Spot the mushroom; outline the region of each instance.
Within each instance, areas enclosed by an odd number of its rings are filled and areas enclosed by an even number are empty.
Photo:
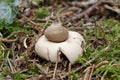
[[[74,31],[69,31],[59,23],[55,23],[57,24],[53,24],[45,30],[44,35],[41,36],[38,40],[35,45],[35,50],[38,56],[39,56],[44,59],[48,60],[54,63],[57,61],[59,62],[61,61],[60,58],[60,54],[64,54],[68,60],[69,60],[71,64],[73,64],[77,61],[76,60],[80,54],[82,57],[83,51],[82,45],[86,44],[85,43],[85,41],[82,35]],[[59,53],[58,55],[58,51],[60,51]]]

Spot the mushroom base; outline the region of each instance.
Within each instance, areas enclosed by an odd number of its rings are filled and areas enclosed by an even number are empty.
[[[35,50],[38,56],[39,56],[44,59],[48,60],[54,63],[58,60],[59,62],[61,61],[60,56],[61,52],[66,56],[65,57],[71,62],[69,63],[74,64],[79,55],[82,55],[83,52],[82,43],[85,43],[84,39],[81,34],[78,33],[73,31],[69,31],[69,34],[68,39],[63,42],[59,42],[59,43],[49,41],[45,36],[46,35],[41,36],[35,45]],[[57,51],[62,51],[60,52]]]

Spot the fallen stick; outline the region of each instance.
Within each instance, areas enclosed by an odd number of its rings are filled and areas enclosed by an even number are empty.
[[[14,39],[10,39],[0,38],[0,41],[3,42],[10,42],[8,43],[14,42],[18,40],[18,38]]]
[[[95,8],[103,3],[103,1],[101,0],[97,2],[87,9],[81,13],[79,14],[77,14],[70,19],[68,19],[65,23],[65,24],[70,22],[81,18],[85,16],[90,14]]]

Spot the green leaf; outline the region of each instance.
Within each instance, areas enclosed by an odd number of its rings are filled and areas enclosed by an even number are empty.
[[[20,5],[21,1],[20,3],[20,0],[14,0],[13,5],[16,6]]]
[[[5,21],[7,23],[11,24],[16,16],[17,12],[17,11],[14,6],[11,5],[6,2],[0,2],[0,7],[1,5],[0,9],[1,13],[0,11],[0,22]]]
[[[0,0],[0,2],[4,2],[2,1],[9,3],[13,2],[15,0]]]

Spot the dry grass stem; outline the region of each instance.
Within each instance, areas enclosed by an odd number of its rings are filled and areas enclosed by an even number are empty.
[[[101,62],[97,64],[96,63],[95,69],[96,69],[103,65],[108,64],[110,63],[107,61],[103,61]]]
[[[37,64],[36,65],[42,74],[47,74],[48,72],[41,66],[43,65]]]
[[[57,51],[57,57],[56,55],[57,59],[55,65],[53,76],[52,80],[53,79],[54,80],[56,75],[58,64],[59,52],[61,51]]]

